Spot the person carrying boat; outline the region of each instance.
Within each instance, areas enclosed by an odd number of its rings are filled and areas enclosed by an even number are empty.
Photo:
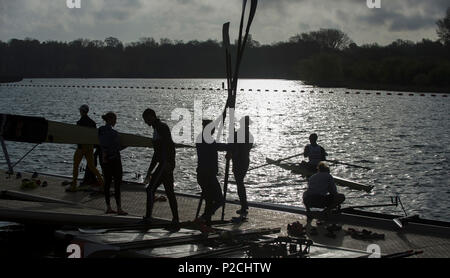
[[[318,171],[317,173],[311,176],[308,180],[308,186],[307,190],[303,194],[303,202],[306,208],[307,213],[309,214],[312,207],[319,208],[325,208],[325,212],[329,212],[343,203],[345,199],[345,195],[338,193],[334,180],[331,174],[328,165],[324,162],[320,162],[317,167]]]
[[[172,213],[172,223],[175,227],[179,226],[179,219],[177,202],[174,190],[174,179],[173,172],[175,168],[175,155],[176,157],[175,145],[172,138],[170,129],[166,123],[160,121],[154,110],[148,108],[143,112],[142,116],[146,124],[153,128],[153,142],[154,152],[144,183],[148,184],[147,189],[147,206],[144,221],[151,221],[153,208],[155,199],[155,194],[158,187],[163,184],[170,206]]]
[[[222,143],[218,143],[214,140],[213,136],[215,128],[212,127],[212,120],[203,120],[202,123],[203,127],[202,132],[197,138],[196,143],[196,147],[198,162],[196,171],[197,173],[197,181],[202,191],[202,196],[205,200],[205,206],[204,213],[194,221],[201,225],[210,226],[212,217],[218,208],[219,208],[224,204],[224,200],[220,184],[217,178],[218,170],[218,151],[230,151],[230,145]]]
[[[241,207],[236,213],[242,216],[246,216],[248,213],[248,207],[246,191],[244,180],[249,167],[250,161],[250,152],[253,145],[253,138],[249,131],[250,120],[249,116],[244,116],[240,121],[240,127],[235,134],[235,142],[232,146],[232,169],[235,179],[239,198]]]
[[[123,172],[120,151],[125,148],[121,146],[120,142],[119,133],[113,129],[117,122],[117,115],[113,112],[109,112],[101,117],[105,121],[105,125],[99,128],[98,133],[100,147],[102,151],[102,155],[101,159],[103,164],[103,168],[105,179],[104,189],[106,205],[107,207],[106,212],[107,214],[116,213],[111,207],[110,202],[110,187],[114,177],[114,186],[115,198],[117,206],[117,214],[120,215],[127,215],[127,213],[121,209],[121,191],[120,189],[122,181]]]
[[[316,170],[318,165],[321,161],[325,161],[328,154],[326,152],[324,148],[317,144],[318,136],[315,132],[309,136],[310,144],[306,145],[304,149],[304,157],[309,159],[310,160],[306,163],[307,162],[302,162],[302,164],[314,173]]]
[[[78,144],[77,148],[74,155],[73,172],[73,176],[71,186],[65,191],[70,192],[75,192],[80,188],[77,188],[77,182],[79,171],[78,169],[83,157],[86,159],[88,169],[96,176],[99,186],[103,187],[104,182],[102,177],[95,165],[94,160],[94,155],[93,151],[95,146],[88,144]],[[81,118],[77,121],[77,125],[92,128],[96,128],[96,124],[88,115],[89,109],[88,105],[84,104],[79,109],[80,114]]]

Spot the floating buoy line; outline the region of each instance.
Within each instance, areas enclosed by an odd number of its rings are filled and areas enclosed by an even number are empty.
[[[129,86],[85,85],[65,85],[43,84],[21,84],[5,83],[0,85],[0,87],[16,87],[49,88],[66,88],[99,89],[125,89],[148,90],[178,90],[209,91],[226,91],[226,88],[202,87],[177,87],[155,86]],[[443,94],[417,93],[394,93],[388,92],[384,93],[378,92],[365,92],[365,95],[384,95],[391,96],[395,95],[400,96],[426,96],[437,97],[439,94],[443,97],[448,97],[448,94],[442,93]],[[305,93],[308,91],[302,90],[292,90],[285,89],[281,90],[277,89],[257,89],[247,88],[249,89],[240,88],[239,91],[243,92],[247,91],[248,92],[281,92],[285,93],[289,92],[294,93]],[[334,91],[328,91],[328,92],[321,90],[319,91],[309,90],[310,95],[316,93],[323,94],[327,93],[330,94],[334,94]],[[344,94],[363,95],[360,91],[349,92],[351,91],[345,91]]]

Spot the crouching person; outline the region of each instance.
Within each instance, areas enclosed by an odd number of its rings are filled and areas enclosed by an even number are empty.
[[[327,164],[321,161],[317,166],[318,172],[309,178],[308,182],[308,186],[307,190],[303,193],[303,202],[306,208],[308,216],[310,215],[310,209],[314,207],[315,208],[324,208],[324,212],[328,214],[330,213],[332,209],[339,207],[345,200],[345,195],[338,192],[329,168]]]

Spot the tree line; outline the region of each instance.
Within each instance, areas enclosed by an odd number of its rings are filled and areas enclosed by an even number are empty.
[[[360,88],[433,90],[438,91],[447,91],[450,87],[450,22],[450,7],[445,18],[437,22],[437,33],[440,38],[436,41],[425,39],[417,42],[397,40],[386,46],[375,44],[356,45],[345,33],[335,29],[326,29],[295,35],[287,41],[263,45],[250,37],[241,67],[241,78],[274,78],[302,80],[306,83],[321,86],[339,86]],[[219,42],[214,40],[182,42],[164,38],[158,41],[150,37],[142,38],[135,42],[125,44],[116,38],[110,37],[103,40],[78,39],[70,42],[50,41],[41,42],[35,39],[12,39],[7,42],[0,41],[0,76],[22,76],[26,78],[213,78],[225,78],[224,50]],[[232,52],[236,51],[235,43],[232,47]]]

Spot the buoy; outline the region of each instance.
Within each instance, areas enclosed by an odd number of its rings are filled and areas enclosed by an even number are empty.
[[[436,95],[434,94],[430,95],[433,97],[436,97]]]
[[[396,95],[402,96],[403,94],[404,93],[399,93]]]
[[[443,95],[443,97],[447,97],[447,95]]]
[[[291,92],[297,92],[295,90],[291,90]]]
[[[426,96],[424,94],[420,94],[420,96]]]
[[[345,94],[350,94],[350,92],[345,92]]]
[[[331,91],[328,93],[332,94],[335,92]]]
[[[414,94],[409,94],[409,96],[414,96]]]
[[[381,93],[379,92],[375,93],[378,95],[381,95]]]
[[[269,90],[267,89],[264,91],[269,92]]]
[[[288,92],[285,90],[283,90],[283,92]]]
[[[356,92],[355,94],[360,94],[360,92]]]
[[[257,88],[257,92],[260,92],[262,90],[258,89]]]
[[[387,95],[392,95],[392,93],[387,93]]]
[[[252,89],[247,90],[250,91],[252,91]]]
[[[274,92],[278,92],[278,90],[274,90]]]
[[[366,92],[366,95],[370,95],[371,93],[370,92]]]
[[[314,91],[310,91],[310,93],[314,93]]]

